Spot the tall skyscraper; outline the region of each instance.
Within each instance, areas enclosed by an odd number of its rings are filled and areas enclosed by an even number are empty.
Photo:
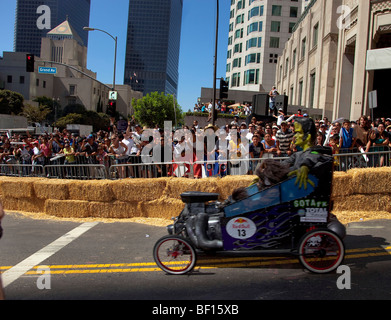
[[[45,37],[48,32],[65,20],[69,21],[81,38],[84,46],[88,46],[88,32],[83,31],[83,27],[89,25],[90,15],[90,8],[91,0],[17,0],[15,24],[14,52],[28,52],[40,57],[41,43],[41,39]]]
[[[143,92],[144,95],[156,91],[168,94],[177,94],[179,73],[178,73],[180,41],[183,0],[129,0],[129,10],[126,51],[124,77],[124,84],[129,84],[133,90]]]
[[[284,49],[284,45],[291,35],[294,27],[301,15],[303,0],[283,0],[279,1],[265,0],[231,0],[231,9],[229,25],[229,38],[228,42],[226,79],[229,81],[229,90],[238,90],[260,92],[269,92],[275,84],[275,77],[278,58]]]

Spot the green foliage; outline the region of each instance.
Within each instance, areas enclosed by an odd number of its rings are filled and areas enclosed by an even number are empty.
[[[80,104],[72,104],[65,106],[65,107],[62,113],[62,116],[65,116],[69,114],[75,113],[79,114],[83,114],[87,112],[87,111],[84,105]]]
[[[48,114],[50,114],[52,110],[49,107],[45,106],[38,106],[38,107],[28,104],[23,107],[23,110],[21,114],[21,115],[26,117],[29,122],[36,122],[40,123],[47,119]]]
[[[56,122],[56,126],[61,129],[66,128],[67,124],[75,124],[92,125],[95,132],[102,130],[106,130],[110,124],[110,119],[108,115],[104,113],[98,113],[94,111],[86,111],[83,113],[69,113],[65,116],[61,118]]]
[[[0,113],[3,114],[18,115],[22,112],[23,108],[23,104],[24,100],[23,96],[19,93],[8,90],[0,90]]]
[[[50,111],[47,115],[46,119],[50,124],[54,122],[56,120],[56,116],[59,117],[62,115],[62,108],[58,101],[52,99],[52,98],[45,96],[38,96],[40,97],[36,97],[33,101],[38,103],[41,108],[45,107],[50,109]]]
[[[174,106],[174,99],[173,95],[166,95],[163,93],[154,92],[146,95],[142,98],[137,100],[133,99],[132,104],[135,111],[134,115],[136,120],[142,125],[151,128],[159,127],[162,128],[164,127],[164,121],[172,121],[173,125],[175,125],[175,119],[178,122],[182,121],[183,117],[181,107],[177,103],[175,98],[175,109]]]

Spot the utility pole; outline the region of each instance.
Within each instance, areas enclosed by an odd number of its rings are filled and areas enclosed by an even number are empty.
[[[217,61],[218,41],[218,35],[219,15],[219,0],[216,0],[217,4],[216,13],[216,28],[215,49],[214,64],[214,68],[213,87],[213,92],[212,111],[212,124],[215,125],[215,109],[216,91],[216,86],[217,66]]]

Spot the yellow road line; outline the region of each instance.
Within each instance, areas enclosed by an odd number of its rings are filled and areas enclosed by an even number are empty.
[[[122,273],[145,272],[149,272],[162,271],[154,262],[142,262],[140,263],[127,263],[107,264],[53,265],[48,266],[51,274],[85,274],[108,273]],[[297,258],[277,257],[234,257],[215,259],[210,259],[203,257],[198,260],[196,267],[202,269],[220,268],[243,267],[270,266],[276,265],[293,264],[299,263]],[[352,259],[385,256],[391,255],[391,246],[383,248],[379,247],[351,249],[346,250],[345,259]],[[28,275],[41,275],[36,271],[40,266],[36,266],[24,274]],[[184,263],[183,261],[175,261],[167,263],[173,265]],[[0,266],[0,270],[8,270],[12,266]]]

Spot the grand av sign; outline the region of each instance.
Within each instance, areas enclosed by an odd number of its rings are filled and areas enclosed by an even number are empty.
[[[57,72],[57,68],[53,67],[38,67],[38,73],[43,74],[56,74]]]

